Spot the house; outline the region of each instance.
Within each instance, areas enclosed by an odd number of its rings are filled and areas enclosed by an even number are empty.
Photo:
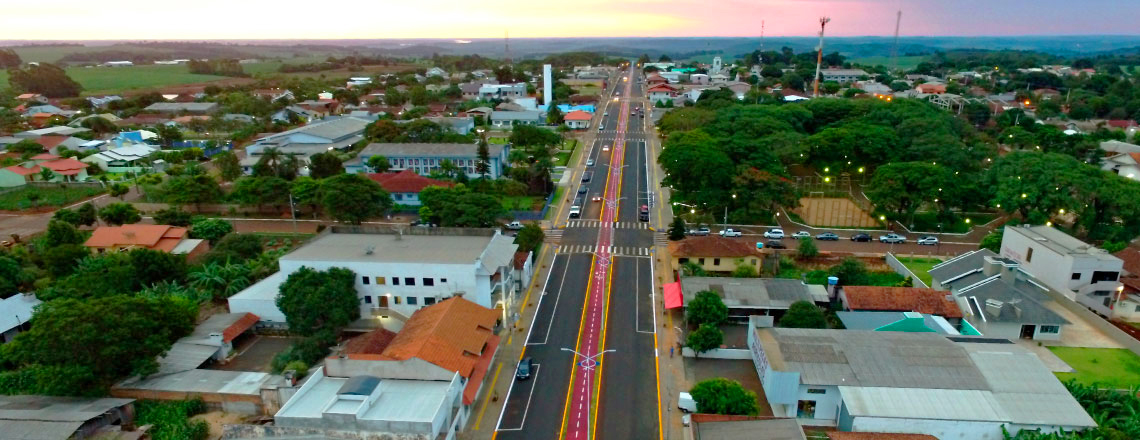
[[[1007,341],[961,336],[948,336],[930,332],[881,332],[857,330],[750,328],[748,340],[753,362],[775,417],[795,417],[804,426],[827,426],[843,432],[884,432],[925,434],[944,439],[972,439],[1001,438],[1004,429],[1012,436],[1023,430],[1039,429],[1043,432],[1076,431],[1097,426],[1084,409],[1034,353]]]
[[[485,82],[467,82],[457,85],[460,89],[462,96],[462,100],[475,100],[479,98],[479,92],[484,83]]]
[[[1140,250],[1130,247],[1112,254],[1123,261],[1123,267],[1125,275],[1120,278],[1123,287],[1116,295],[1116,300],[1112,306],[1112,312],[1110,316],[1130,322],[1140,322]]]
[[[941,83],[924,83],[922,84],[918,84],[915,88],[916,91],[921,94],[942,94],[946,93],[946,85]]]
[[[289,101],[295,100],[294,93],[287,89],[273,88],[269,89],[258,89],[251,92],[252,95],[260,98],[267,99],[271,101],[277,101],[281,99],[285,99]]]
[[[144,144],[134,144],[132,145],[119,147],[100,152],[84,158],[82,162],[95,165],[104,171],[120,173],[137,173],[149,168],[146,159],[160,149],[156,146],[152,146]]]
[[[371,121],[354,117],[342,117],[335,119],[325,120],[259,138],[252,144],[246,147],[247,157],[240,162],[245,174],[252,174],[253,167],[260,159],[265,150],[272,148],[285,155],[297,156],[307,163],[309,157],[315,154],[335,150],[344,151],[350,149],[356,144],[364,140],[364,131]],[[307,175],[307,167],[300,174]]]
[[[23,93],[15,97],[16,100],[26,103],[32,103],[34,102],[39,103],[46,104],[50,101],[46,97],[41,94],[35,93]]]
[[[944,291],[926,288],[899,287],[861,286],[843,286],[839,295],[845,310],[858,311],[916,312],[921,314],[938,316],[956,327],[964,315],[956,302]]]
[[[122,119],[111,113],[101,113],[99,114],[93,114],[79,117],[72,120],[67,125],[71,127],[82,127],[82,122],[88,119],[97,117],[109,121],[107,122],[116,123]]]
[[[7,167],[0,169],[0,187],[8,187],[23,186],[28,182],[45,180],[43,176],[44,169],[51,170],[51,177],[46,181],[55,182],[74,182],[87,180],[88,176],[86,169],[88,165],[73,158],[62,158],[46,153],[42,153],[21,164]]]
[[[694,440],[808,440],[804,432],[797,420],[793,418],[779,418],[752,416],[709,414],[696,413],[691,415],[687,438]]]
[[[584,111],[575,111],[565,114],[564,118],[564,122],[570,129],[586,129],[590,128],[593,115]]]
[[[90,132],[91,130],[81,127],[77,127],[63,126],[61,125],[15,133],[13,136],[19,138],[26,138],[37,139],[43,136],[53,135],[66,136],[73,136],[80,133]]]
[[[299,102],[290,107],[297,107],[308,111],[317,114],[319,118],[324,118],[333,115],[341,114],[342,106],[338,101],[331,99],[321,99],[317,100],[308,100]]]
[[[17,294],[0,301],[0,344],[11,342],[16,335],[31,328],[29,322],[33,315],[36,306],[42,303],[34,294]]]
[[[1119,154],[1132,153],[1140,153],[1140,145],[1137,145],[1125,142],[1113,140],[1109,140],[1100,142],[1100,149],[1108,153],[1115,153]]]
[[[689,236],[682,240],[669,242],[669,251],[673,258],[673,267],[678,268],[687,263],[695,263],[707,272],[730,273],[740,266],[750,266],[759,273],[761,266],[760,260],[762,253],[746,241],[712,235],[707,236]]]
[[[662,102],[670,102],[678,96],[678,88],[666,83],[652,85],[647,89],[647,93],[649,101],[655,104]]]
[[[542,112],[536,111],[492,111],[490,119],[492,127],[497,128],[509,128],[515,125],[542,125],[544,121]]]
[[[216,112],[219,108],[218,103],[208,102],[157,102],[146,107],[142,110],[148,112],[166,114],[207,114]]]
[[[488,100],[496,99],[501,100],[506,100],[524,97],[527,95],[527,84],[523,82],[511,84],[484,84],[480,86],[478,93],[477,99]]]
[[[433,76],[440,77],[447,77],[448,75],[446,71],[441,68],[437,67],[432,67],[426,71],[425,75],[429,77]]]
[[[324,270],[333,267],[344,267],[357,274],[356,290],[360,298],[360,315],[375,325],[397,330],[416,310],[454,296],[459,296],[486,308],[501,307],[504,315],[511,307],[516,297],[510,264],[517,247],[511,237],[504,236],[496,229],[411,228],[407,230],[344,228],[333,226],[303,246],[280,258],[279,263],[280,271],[229,298],[230,312],[248,312],[258,315],[264,325],[285,326],[285,317],[275,304],[279,287],[291,273],[302,267]]]
[[[27,395],[0,395],[0,429],[5,438],[25,440],[65,440],[149,438],[146,434],[129,432],[127,427],[134,425],[135,410],[132,399],[102,398],[85,398]]]
[[[809,285],[796,279],[753,278],[697,277],[681,277],[680,284],[683,303],[686,307],[701,291],[711,291],[716,293],[728,308],[729,320],[747,321],[751,316],[769,317],[772,323],[777,322],[792,304],[799,301],[805,301],[811,303],[827,301],[827,292],[822,285]]]
[[[205,240],[188,238],[188,228],[165,225],[128,224],[119,226],[102,226],[97,228],[84,244],[94,253],[100,254],[106,252],[123,252],[135,249],[144,249],[157,250],[178,255],[186,255],[188,259],[192,259],[203,254],[208,250],[209,244]]]
[[[870,76],[867,72],[861,69],[834,69],[828,68],[820,71],[822,81],[834,81],[842,84],[854,82]]]
[[[447,187],[455,186],[452,182],[437,180],[422,176],[409,169],[391,173],[374,173],[365,175],[370,179],[380,184],[383,189],[388,192],[396,204],[415,207],[421,205],[418,195],[425,188],[430,186]]]
[[[290,105],[283,109],[278,111],[269,117],[272,121],[284,124],[291,124],[294,117],[301,123],[306,123],[323,118],[326,114],[316,111],[311,110],[295,105]]]
[[[961,335],[960,330],[941,316],[912,312],[874,311],[840,311],[835,313],[845,329],[854,330],[887,331],[918,332],[935,332],[948,335]]]
[[[1118,175],[1134,180],[1140,180],[1140,153],[1122,153],[1107,157],[1102,163],[1101,167],[1103,170],[1110,171]]]
[[[1037,226],[1023,225],[1019,227],[1004,227],[1000,256],[1017,261],[1023,271],[1069,298],[1107,315],[1114,295],[1120,288],[1119,276],[1123,269],[1123,261],[1101,249],[1083,242],[1053,227],[1041,225]]]
[[[365,171],[365,165],[372,156],[387,156],[392,171],[411,170],[421,175],[428,175],[439,169],[442,162],[446,160],[456,165],[472,179],[481,176],[475,167],[478,162],[478,146],[474,144],[446,143],[373,143],[364,148],[357,157],[344,163],[347,173],[359,173]],[[488,178],[499,179],[505,171],[510,150],[509,145],[490,144],[488,148],[490,156]]]
[[[853,84],[853,87],[864,91],[870,94],[885,95],[890,94],[894,91],[888,85],[873,81],[859,81]]]
[[[935,289],[948,290],[954,297],[965,318],[960,324],[962,334],[980,334],[990,338],[1046,340],[1060,340],[1062,329],[1070,323],[1049,307],[1053,300],[1048,287],[1020,269],[1017,261],[999,256],[985,249],[964,254],[934,266],[930,271]]]
[[[253,116],[244,114],[229,113],[222,116],[222,120],[227,121],[231,121],[249,124],[255,122],[256,119]]]
[[[473,118],[477,118],[481,117],[483,121],[490,121],[490,116],[494,110],[488,107],[476,107],[466,111],[467,115]]]

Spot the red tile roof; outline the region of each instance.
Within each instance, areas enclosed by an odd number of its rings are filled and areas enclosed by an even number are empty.
[[[223,342],[232,342],[237,337],[256,324],[260,319],[257,315],[247,312],[244,316],[240,318],[223,331]]]
[[[658,84],[651,87],[646,92],[675,92],[677,88],[666,83],[661,83],[663,84]]]
[[[418,358],[448,370],[454,371],[469,379],[475,372],[478,361],[489,341],[494,336],[492,330],[500,313],[459,297],[453,297],[433,305],[417,310],[382,353],[381,358],[389,360],[403,360]]]
[[[863,432],[847,432],[832,431],[827,433],[829,440],[939,440],[935,436],[924,434],[883,433]]]
[[[102,248],[117,247],[139,247],[170,252],[187,236],[187,228],[163,225],[129,224],[120,226],[106,226],[97,228],[89,239],[85,242],[85,246]]]
[[[397,334],[389,330],[382,328],[375,330],[348,340],[345,345],[344,352],[347,355],[361,354],[376,355],[380,355],[387,347]]]
[[[22,176],[26,176],[36,174],[41,172],[42,168],[38,165],[29,168],[19,165],[13,165],[2,169],[15,173]]]
[[[55,160],[61,157],[48,153],[41,153],[29,158],[32,160]],[[45,136],[37,139],[37,143],[39,143],[46,148],[51,148],[45,144],[38,142],[49,136]],[[57,143],[50,146],[58,145]],[[59,137],[57,136],[51,136],[54,137]]]
[[[419,175],[411,170],[404,170],[396,173],[379,173],[367,174],[368,178],[380,184],[383,189],[390,193],[418,193],[429,186],[452,187],[455,183],[433,179]]]
[[[1131,120],[1110,120],[1106,123],[1111,127],[1118,128],[1127,128],[1139,125],[1135,121]]]
[[[941,316],[947,318],[962,318],[963,314],[955,302],[946,297],[947,292],[923,288],[900,287],[858,286],[845,286],[843,290],[847,299],[846,307],[852,310],[870,310],[883,311],[916,312]]]
[[[748,242],[739,239],[727,238],[715,235],[707,236],[691,236],[679,241],[669,242],[669,249],[672,256],[679,257],[691,258],[696,257],[737,257],[760,256],[761,252]]]
[[[575,120],[583,120],[587,121],[592,119],[592,115],[587,112],[578,110],[565,114],[564,119],[568,121]]]
[[[55,173],[65,175],[75,175],[86,169],[88,165],[71,157],[41,163],[40,165],[54,171]]]
[[[1140,276],[1140,250],[1129,247],[1115,253],[1113,255],[1123,260],[1123,269],[1129,273],[1136,276]]]

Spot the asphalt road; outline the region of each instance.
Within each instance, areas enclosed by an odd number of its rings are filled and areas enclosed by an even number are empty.
[[[567,209],[554,222],[561,229],[557,252],[539,302],[534,323],[529,331],[524,356],[531,358],[536,366],[533,378],[513,383],[496,429],[496,438],[510,439],[595,438],[614,439],[657,438],[660,426],[655,359],[652,260],[653,233],[638,217],[638,207],[649,204],[647,194],[645,136],[639,116],[629,114],[645,101],[628,102],[629,96],[640,97],[642,85],[635,81],[628,85],[618,77],[613,83],[622,93],[619,102],[609,97],[598,110],[608,115],[599,118],[606,129],[600,132],[585,156],[595,164],[583,169],[594,172],[589,181],[572,180],[573,195],[582,199],[582,217],[570,220]],[[616,350],[599,357],[600,365],[581,362],[562,348],[571,348],[591,356],[603,349]],[[590,400],[588,390],[594,390],[599,394]],[[619,171],[610,164],[622,164]],[[576,193],[580,186],[586,194]]]

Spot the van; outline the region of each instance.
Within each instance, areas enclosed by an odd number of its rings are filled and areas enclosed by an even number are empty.
[[[641,205],[639,212],[639,220],[644,222],[648,222],[649,220],[649,207],[646,205]]]
[[[581,212],[581,210],[580,205],[572,205],[569,212],[569,218],[580,218]]]
[[[593,172],[591,171],[587,171],[583,173],[581,180],[583,182],[589,182],[592,178]]]
[[[689,393],[685,392],[680,392],[678,400],[678,408],[682,411],[686,413],[695,413],[697,410],[697,405],[695,401]]]

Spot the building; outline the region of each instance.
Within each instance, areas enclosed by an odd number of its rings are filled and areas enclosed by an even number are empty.
[[[183,113],[192,114],[207,114],[216,112],[219,108],[218,103],[208,102],[158,102],[150,105],[143,109],[147,112],[169,114],[179,114]]]
[[[1075,431],[1097,426],[1095,422],[1035,354],[1007,341],[963,336],[946,336],[929,332],[886,332],[842,330],[754,328],[748,333],[750,350],[767,399],[776,417],[795,417],[805,426],[831,426],[846,432],[884,432],[926,434],[945,439],[1000,439],[1004,428],[1013,436],[1022,430],[1040,429],[1044,432]]]
[[[733,415],[703,414],[691,414],[691,420],[688,430],[690,439],[695,440],[807,440],[804,432],[795,418],[782,418],[760,417]]]
[[[87,170],[87,164],[73,158],[64,158],[46,153],[42,153],[19,165],[14,165],[0,169],[0,187],[8,187],[21,186],[33,181],[66,182],[75,182],[86,181],[88,177]],[[52,176],[48,179],[44,179],[44,169],[50,170]]]
[[[1000,256],[1017,261],[1021,270],[1069,298],[1107,315],[1114,295],[1121,287],[1119,276],[1123,269],[1123,261],[1103,250],[1083,242],[1050,226],[1025,226],[1004,228]]]
[[[934,332],[949,335],[958,335],[962,334],[956,326],[939,316],[913,312],[869,311],[841,311],[835,313],[845,329],[854,330],[887,331],[918,332]]]
[[[32,317],[36,306],[42,303],[34,294],[17,294],[0,301],[0,344],[11,342],[11,340],[18,334],[31,328],[29,322]]]
[[[501,100],[508,100],[527,96],[527,83],[520,82],[512,84],[482,84],[479,88],[477,98],[484,100],[490,100],[494,99]]]
[[[135,414],[133,399],[101,398],[82,398],[27,395],[0,395],[0,431],[5,439],[22,440],[79,440],[104,438],[147,438],[140,434],[130,435],[124,427],[133,425]]]
[[[501,111],[497,110],[492,112],[490,118],[491,126],[495,128],[509,128],[518,125],[542,125],[544,121],[542,112],[538,111]]]
[[[143,144],[133,144],[128,146],[117,147],[85,157],[81,161],[85,163],[94,165],[107,172],[126,173],[138,173],[150,167],[147,161],[148,157],[158,151],[159,147]]]
[[[356,144],[364,140],[364,131],[371,121],[354,117],[340,117],[340,118],[321,121],[260,138],[246,148],[247,155],[241,162],[243,170],[246,174],[252,174],[253,169],[266,149],[272,148],[283,154],[298,157],[304,164],[308,164],[308,158],[315,154],[335,150],[344,151],[350,149]],[[308,175],[307,167],[301,170],[301,175]]]
[[[590,128],[593,115],[584,111],[577,110],[564,115],[564,123],[571,129],[586,129]]]
[[[962,255],[934,266],[930,271],[935,289],[949,290],[966,318],[959,324],[962,334],[980,334],[990,338],[1049,340],[1060,340],[1062,329],[1070,323],[1049,307],[1053,300],[1047,287],[1019,268],[1018,262],[1007,258],[1002,258],[988,250],[979,250]]]
[[[761,252],[746,241],[714,235],[707,236],[689,236],[682,240],[669,242],[669,251],[673,258],[673,267],[678,268],[687,263],[695,263],[707,272],[730,273],[740,266],[748,266],[754,268],[758,274],[761,267]]]
[[[188,238],[188,228],[165,225],[127,224],[119,226],[102,226],[95,229],[84,245],[91,249],[93,253],[116,252],[123,252],[135,249],[144,249],[157,250],[178,255],[186,255],[188,259],[193,259],[205,253],[209,248],[208,241]]]
[[[678,88],[667,83],[662,83],[660,84],[652,85],[647,89],[647,93],[649,101],[655,104],[663,102],[670,102],[678,96]]]
[[[1130,322],[1140,322],[1140,250],[1130,247],[1113,254],[1122,260],[1125,274],[1120,280],[1124,288],[1119,291],[1110,316]]]
[[[346,170],[350,173],[365,172],[365,165],[372,156],[385,156],[388,160],[392,171],[411,170],[421,175],[427,175],[439,169],[442,162],[446,160],[456,165],[471,178],[481,177],[475,168],[478,161],[478,146],[474,144],[440,143],[373,143],[364,148],[356,158],[345,163]],[[488,148],[490,156],[488,178],[497,179],[504,175],[510,149],[508,145],[489,144]]]
[[[53,135],[64,136],[73,136],[82,133],[90,132],[92,130],[81,127],[73,127],[61,125],[15,133],[13,136],[19,138],[28,138],[37,139],[43,136]]]
[[[916,86],[915,89],[918,93],[923,94],[945,94],[947,90],[947,85],[940,83],[924,83]]]
[[[435,123],[457,134],[463,135],[467,135],[476,130],[475,129],[474,118],[470,117],[427,117],[426,119]]]
[[[682,277],[680,283],[685,307],[702,291],[712,291],[718,294],[728,309],[729,318],[733,320],[746,321],[752,316],[761,316],[770,317],[772,323],[778,322],[793,302],[804,301],[811,303],[827,301],[827,292],[822,285],[809,285],[797,279],[701,277]]]
[[[935,289],[903,287],[855,286],[843,286],[839,294],[845,310],[858,311],[916,312],[921,314],[938,316],[955,326],[963,319],[963,313],[951,295]]]
[[[460,296],[483,307],[502,308],[504,315],[513,303],[517,292],[512,276],[511,262],[517,247],[511,237],[504,236],[496,229],[412,228],[403,231],[379,230],[364,232],[350,232],[359,228],[334,227],[305,245],[280,258],[278,272],[229,298],[230,312],[248,312],[258,315],[266,325],[285,326],[285,317],[275,304],[280,285],[291,273],[305,266],[322,271],[334,267],[347,268],[357,274],[356,289],[360,298],[360,311],[363,318],[385,328],[398,329],[416,310],[454,296]]]
[[[1109,156],[1103,162],[1101,166],[1102,169],[1133,180],[1140,180],[1140,153],[1122,153]]]
[[[828,431],[827,436],[828,440],[940,440],[932,435],[922,434],[879,433],[871,432],[854,432]]]
[[[834,81],[842,84],[854,82],[865,78],[869,76],[867,72],[861,69],[824,69],[820,71],[821,75],[822,81]]]
[[[451,182],[433,179],[418,175],[414,171],[406,169],[402,171],[391,173],[370,173],[365,176],[380,184],[383,189],[388,192],[396,204],[415,207],[420,205],[419,194],[423,189],[432,186],[451,188],[455,184]]]
[[[176,341],[166,354],[158,358],[159,368],[157,374],[170,374],[195,369],[209,361],[225,361],[234,349],[234,342],[259,321],[259,317],[250,313],[221,313],[212,315],[205,321],[197,325],[192,333]]]

